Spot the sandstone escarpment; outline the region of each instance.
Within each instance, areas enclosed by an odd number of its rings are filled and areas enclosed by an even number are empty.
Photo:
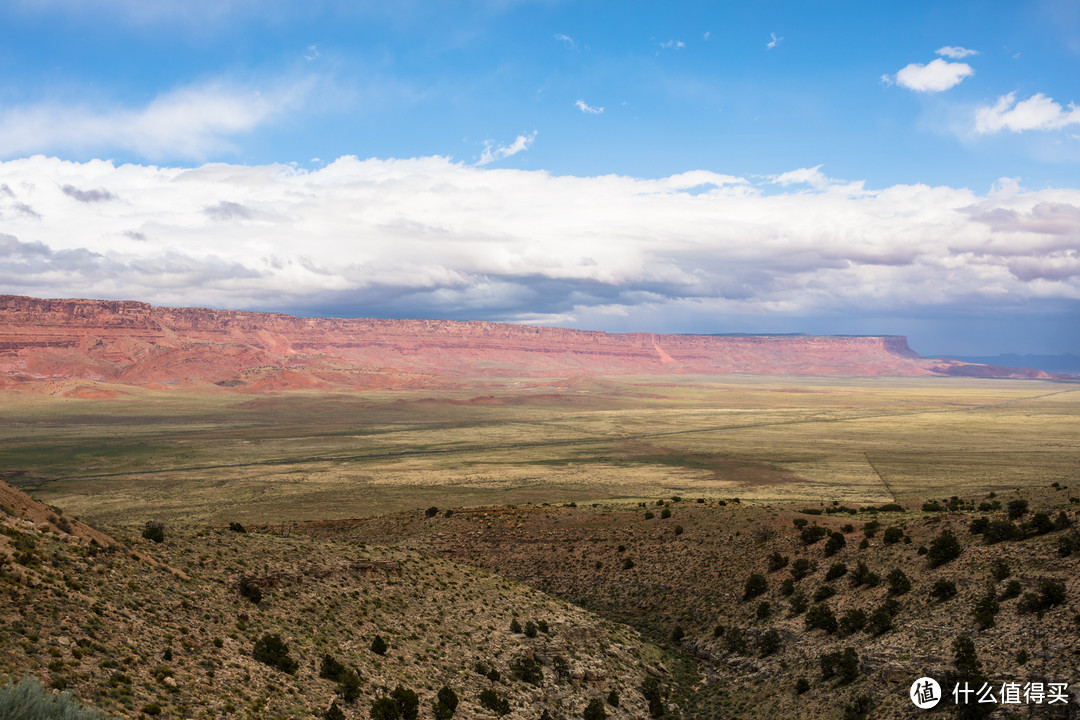
[[[1037,370],[1018,375],[1015,371],[944,360],[926,360],[910,350],[904,337],[714,336],[637,333],[621,334],[498,323],[415,320],[300,318],[278,313],[257,313],[196,308],[154,307],[144,303],[68,299],[52,300],[0,295],[0,372],[9,378],[80,379],[139,385],[200,382],[259,390],[316,387],[387,387],[436,383],[443,379],[492,376],[519,377],[631,374],[781,374],[855,376],[901,376],[952,375],[1050,377]]]

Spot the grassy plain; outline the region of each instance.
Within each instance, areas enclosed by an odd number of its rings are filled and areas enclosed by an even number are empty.
[[[0,475],[44,501],[99,524],[140,524],[148,517],[215,523],[327,519],[368,516],[422,507],[636,500],[674,495],[768,501],[882,502],[975,493],[1070,480],[1080,463],[1080,385],[1050,382],[961,379],[897,379],[773,378],[731,376],[494,381],[459,389],[327,394],[300,392],[261,397],[226,391],[210,394],[131,389],[121,396],[96,400],[8,393],[0,404]]]

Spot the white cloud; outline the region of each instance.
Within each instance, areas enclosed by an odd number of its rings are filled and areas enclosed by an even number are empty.
[[[965,78],[974,74],[974,70],[967,63],[951,63],[939,58],[925,65],[916,63],[909,64],[896,73],[895,82],[899,85],[914,91],[932,93],[941,92],[957,85]]]
[[[1005,129],[1015,133],[1031,130],[1052,130],[1059,129],[1072,125],[1080,125],[1080,108],[1070,102],[1068,110],[1040,92],[1027,99],[1017,102],[1015,93],[1010,93],[999,98],[993,106],[986,106],[978,108],[975,113],[975,132],[981,134],[995,133]]]
[[[703,38],[706,42],[710,39],[711,35],[711,31],[707,31],[703,34]]]
[[[504,146],[495,146],[493,141],[485,141],[483,150],[480,158],[474,165],[483,166],[498,160],[515,155],[529,148],[533,144],[538,132],[534,130],[531,134],[518,135],[512,144]]]
[[[588,105],[584,100],[580,99],[573,104],[582,112],[588,114],[602,114],[604,111],[604,107],[600,106],[595,107]]]
[[[668,41],[661,43],[659,47],[666,49],[685,49],[685,44],[683,41],[669,40]]]
[[[570,48],[575,48],[577,45],[574,39],[567,35],[559,33],[560,34],[555,34],[554,38]]]
[[[107,152],[118,150],[135,153],[149,159],[204,159],[217,152],[230,149],[230,138],[248,132],[297,105],[308,92],[312,81],[300,81],[267,89],[246,88],[223,82],[184,87],[159,95],[145,106],[136,108],[95,107],[85,104],[64,104],[52,102],[12,108],[0,113],[0,156],[14,156],[45,152],[70,151]]]
[[[888,312],[898,307],[948,309],[1080,299],[1075,227],[1080,215],[1080,190],[998,190],[982,195],[960,188],[899,185],[876,190],[827,178],[818,167],[798,169],[755,181],[699,170],[664,178],[555,176],[543,171],[480,168],[438,157],[381,160],[344,157],[314,171],[288,166],[206,165],[192,169],[66,161],[39,156],[0,163],[0,284],[6,291],[36,295],[126,298],[173,305],[204,305],[253,309],[322,308],[349,303],[350,312],[423,316],[453,312],[498,319],[595,318],[620,307],[639,319],[642,312],[676,315],[692,305],[700,311],[793,316],[850,310]],[[534,136],[524,134],[508,145],[490,150],[492,157],[523,151]]]
[[[956,60],[979,54],[978,51],[957,46],[946,46],[935,50],[936,54]]]
[[[766,48],[767,51],[773,49],[784,40],[784,37],[779,37],[774,33],[770,33],[770,41],[767,43]]]

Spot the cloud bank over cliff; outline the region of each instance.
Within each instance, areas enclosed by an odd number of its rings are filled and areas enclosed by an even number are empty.
[[[996,312],[1073,313],[1080,298],[1080,189],[1026,190],[1007,178],[983,194],[964,188],[899,185],[877,189],[828,177],[820,168],[796,169],[778,176],[743,178],[699,170],[663,178],[557,176],[547,172],[477,167],[436,156],[407,159],[340,158],[319,169],[212,164],[189,168],[71,162],[37,156],[0,163],[0,281],[5,292],[42,296],[135,299],[166,305],[193,305],[320,314],[501,320],[611,329],[723,331],[753,329],[775,331],[806,317],[847,316],[846,330],[862,316],[950,316]]]

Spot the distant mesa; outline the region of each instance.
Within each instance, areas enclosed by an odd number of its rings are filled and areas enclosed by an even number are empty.
[[[623,334],[476,321],[299,318],[283,314],[150,306],[146,303],[73,299],[51,300],[0,294],[0,387],[22,387],[94,397],[115,393],[117,386],[200,387],[255,393],[298,389],[342,389],[435,387],[481,377],[561,378],[580,376],[702,374],[809,375],[855,377],[898,376],[965,376],[995,378],[1075,379],[1068,375],[935,358],[924,358],[912,351],[902,336],[694,335],[639,333]]]

